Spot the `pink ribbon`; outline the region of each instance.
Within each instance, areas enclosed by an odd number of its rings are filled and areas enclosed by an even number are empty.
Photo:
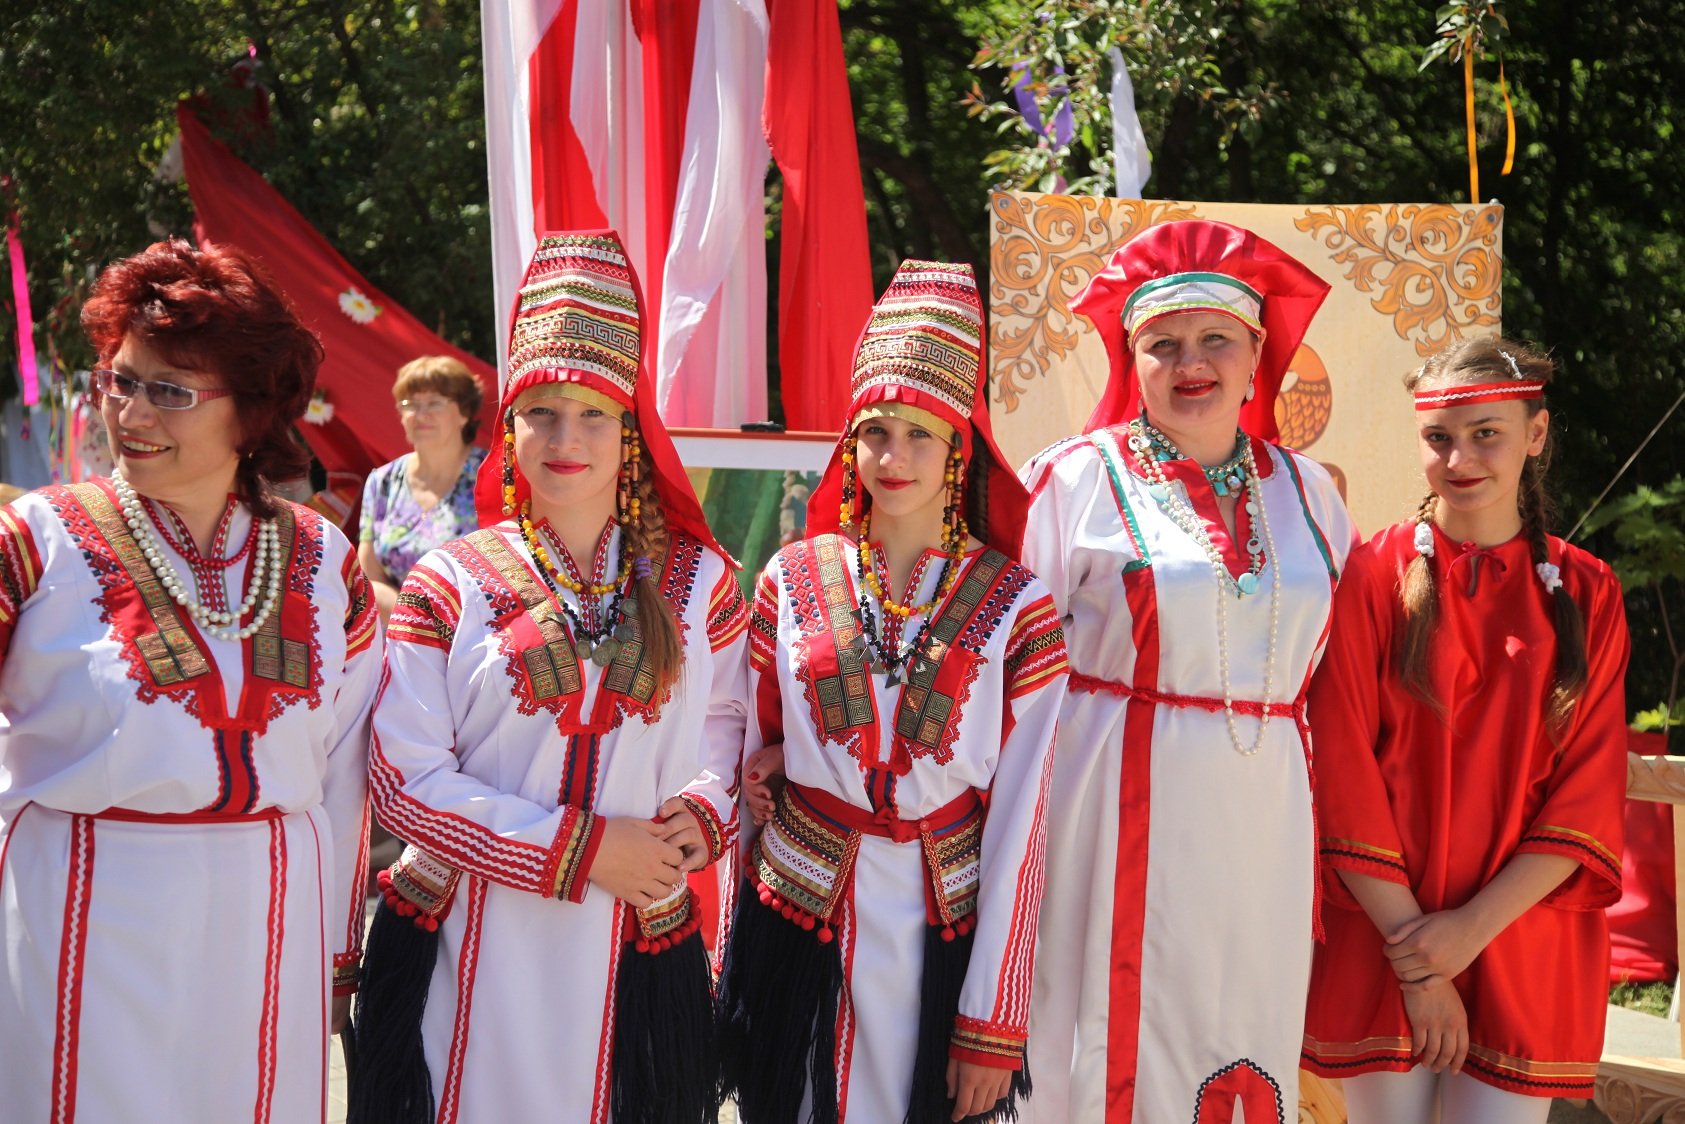
[[[33,332],[34,328],[27,285],[27,278],[21,242],[18,235],[18,217],[15,210],[8,219],[7,240],[11,265],[13,296],[16,307],[18,331],[18,353],[23,405],[35,405],[39,396]]]

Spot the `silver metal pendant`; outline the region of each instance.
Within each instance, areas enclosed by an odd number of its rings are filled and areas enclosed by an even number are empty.
[[[600,667],[606,667],[613,661],[620,648],[620,643],[611,636],[600,641],[595,648],[590,657],[593,663]]]

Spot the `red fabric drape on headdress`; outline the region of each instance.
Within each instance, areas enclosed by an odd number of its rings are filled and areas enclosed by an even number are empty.
[[[735,561],[716,541],[654,401],[655,380],[644,369],[648,334],[642,331],[645,307],[640,286],[618,234],[613,229],[543,233],[522,280],[511,315],[511,375],[498,409],[491,440],[492,453],[482,465],[476,485],[476,506],[482,527],[503,521],[502,470],[505,413],[521,393],[539,384],[575,381],[632,409],[641,441],[652,463],[654,484],[668,528],[692,535],[735,565]],[[637,333],[638,359],[630,401],[625,386],[613,378],[558,362],[552,365],[519,362],[518,335],[529,345],[536,343],[533,334],[515,331],[523,317],[520,294],[537,279],[559,280],[565,277],[588,285],[592,279],[629,284],[636,306],[635,324],[629,316],[623,327]],[[558,350],[566,351],[577,342],[587,348],[598,346],[596,336],[569,336],[570,328],[552,314],[569,299],[565,296],[544,306],[547,327]],[[596,242],[595,258],[579,256],[559,272],[552,263],[558,242]],[[530,489],[518,465],[513,466],[517,503],[530,497]]]
[[[1140,405],[1135,366],[1121,318],[1125,304],[1140,285],[1175,273],[1214,272],[1237,278],[1262,294],[1261,320],[1266,331],[1256,375],[1256,395],[1242,406],[1239,426],[1249,434],[1274,442],[1280,437],[1273,409],[1285,374],[1313,318],[1331,289],[1329,285],[1296,259],[1256,234],[1226,223],[1209,220],[1183,220],[1153,226],[1118,248],[1107,265],[1071,303],[1071,309],[1091,321],[1105,346],[1110,363],[1109,383],[1085,427],[1085,432],[1125,422],[1139,413]]]
[[[851,400],[841,424],[845,438],[858,411],[877,403],[899,402],[925,410],[953,424],[960,437],[965,458],[970,465],[979,442],[986,452],[987,544],[1016,559],[1020,553],[1029,503],[1029,495],[995,442],[988,413],[983,365],[985,350],[981,303],[970,266],[905,261],[873,310],[856,343]],[[886,363],[873,363],[865,353],[869,341],[883,342],[930,329],[928,324],[909,324],[895,316],[917,306],[923,293],[940,293],[931,300],[976,321],[976,345],[950,337],[945,342],[956,357],[965,355],[964,369],[934,369],[916,359],[904,357],[892,364],[899,372],[885,374]],[[841,438],[817,487],[808,500],[807,535],[838,532],[843,478]],[[965,412],[958,408],[952,395],[934,391],[931,375],[961,379]]]

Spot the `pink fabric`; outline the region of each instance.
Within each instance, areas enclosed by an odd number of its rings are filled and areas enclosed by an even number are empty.
[[[850,374],[856,334],[869,314],[873,299],[862,183],[837,8],[833,0],[782,0],[769,6],[770,27],[764,117],[767,139],[783,176],[779,309],[780,378],[786,423],[791,430],[835,431],[848,403]]]
[[[1623,896],[1606,910],[1610,931],[1611,954],[1610,983],[1672,980],[1678,970],[1676,936],[1674,839],[1672,805],[1629,798],[1624,811],[1626,847],[1623,857]],[[1655,733],[1628,733],[1629,750],[1647,756],[1666,753],[1666,739]]]
[[[363,474],[410,451],[393,405],[391,388],[399,367],[420,355],[449,355],[461,361],[480,378],[486,392],[481,414],[481,444],[495,414],[497,373],[480,359],[448,344],[355,271],[324,237],[257,173],[211,136],[186,101],[177,109],[187,181],[196,214],[195,232],[200,241],[237,245],[261,260],[295,305],[302,321],[318,334],[327,354],[317,381],[335,412],[325,424],[304,423],[298,428],[325,469]],[[341,298],[353,288],[380,310],[370,322],[360,323],[342,309]]]
[[[18,216],[15,211],[8,220],[7,239],[11,268],[13,295],[16,308],[18,335],[18,356],[23,404],[34,405],[39,398],[36,357],[33,335],[33,324],[22,245],[18,233]]]

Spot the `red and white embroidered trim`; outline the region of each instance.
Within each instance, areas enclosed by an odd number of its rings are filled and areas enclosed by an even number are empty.
[[[1414,393],[1415,407],[1417,411],[1487,402],[1534,399],[1543,397],[1545,384],[1539,381],[1510,381],[1449,387],[1418,391]]]

